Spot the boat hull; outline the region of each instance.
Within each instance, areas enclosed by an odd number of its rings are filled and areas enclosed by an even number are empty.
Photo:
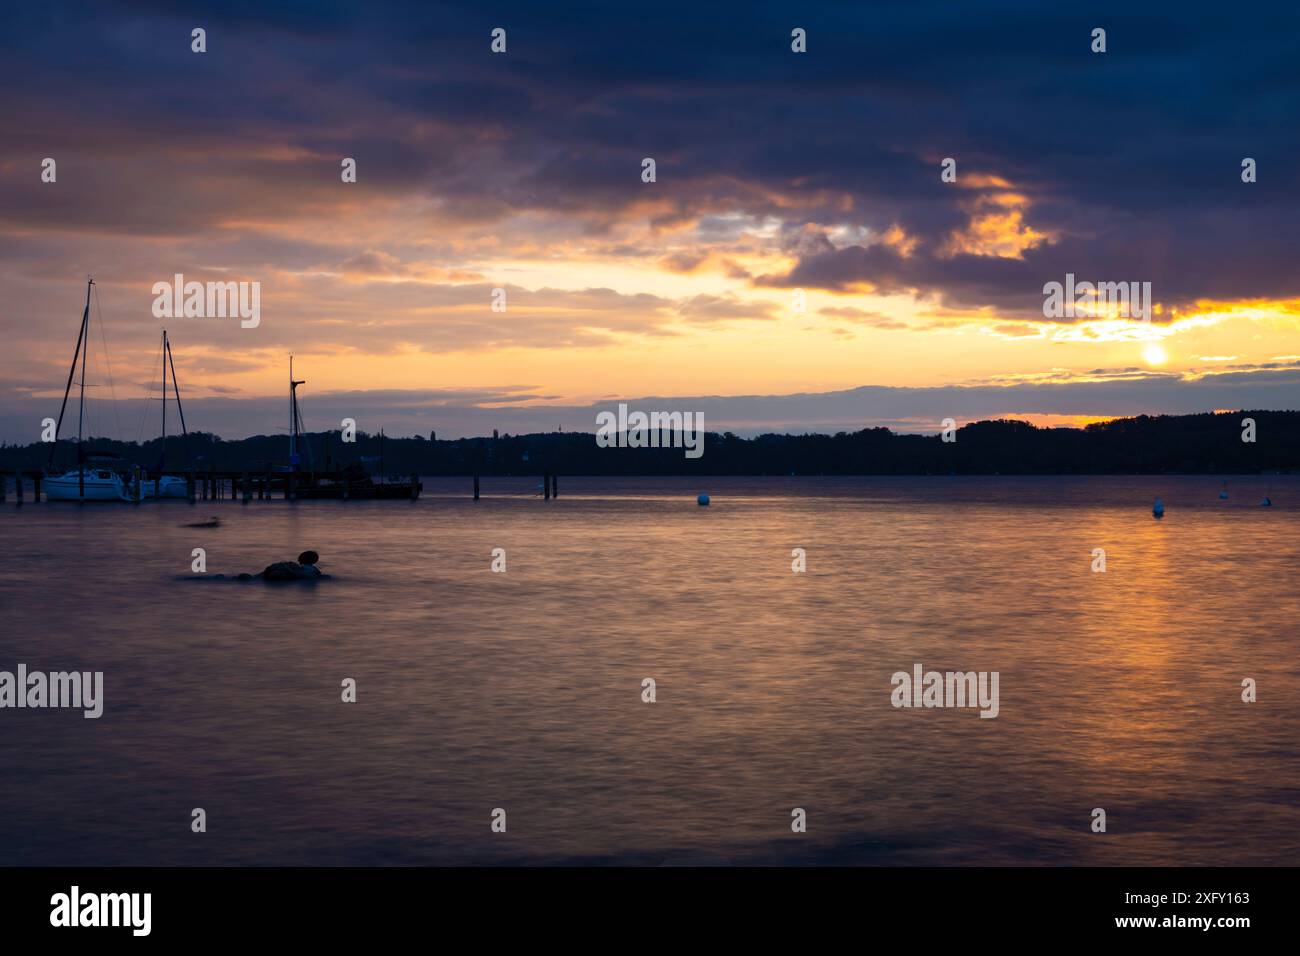
[[[118,476],[112,475],[105,477],[101,473],[87,472],[82,479],[76,472],[58,476],[47,476],[42,483],[46,500],[51,502],[60,501],[110,502],[129,500],[124,484]]]
[[[175,476],[164,475],[155,480],[141,480],[141,498],[146,499],[188,499],[188,485],[186,479]]]

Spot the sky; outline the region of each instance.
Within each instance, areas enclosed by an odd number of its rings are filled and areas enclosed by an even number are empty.
[[[130,440],[158,433],[158,336],[168,328],[189,427],[232,437],[285,432],[288,355],[293,354],[307,428],[327,429],[352,416],[364,430],[455,437],[501,431],[595,430],[595,412],[623,400],[647,410],[703,411],[710,431],[838,431],[883,425],[905,431],[938,431],[942,419],[1022,418],[1043,425],[1076,425],[1130,414],[1300,407],[1300,227],[1298,9],[1292,5],[969,2],[635,4],[239,2],[10,5],[0,42],[0,442],[37,441],[43,418],[57,414],[92,273],[88,431]],[[259,282],[261,320],[154,316],[154,283],[185,280]],[[1044,316],[1045,283],[1076,281],[1150,283],[1153,312],[1146,321],[1093,306],[1074,316]],[[206,53],[192,52],[194,27],[206,30]],[[793,29],[806,30],[806,53],[791,50]],[[506,52],[491,51],[493,29],[505,30]],[[1242,182],[1243,159],[1255,160],[1256,182]],[[1096,27],[1106,29],[1106,52],[1092,52]],[[356,160],[356,182],[342,181],[346,158]],[[55,159],[55,182],[43,181],[44,159]]]

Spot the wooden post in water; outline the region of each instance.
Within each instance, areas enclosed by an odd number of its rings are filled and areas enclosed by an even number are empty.
[[[196,500],[196,474],[194,469],[190,469],[187,475],[186,483],[187,487],[187,496],[188,500],[192,505]]]
[[[252,489],[249,480],[248,472],[246,471],[241,474],[242,501],[246,503],[250,501],[252,496]]]
[[[41,499],[41,489],[40,491],[41,478],[39,472],[34,477],[34,494],[33,498],[35,503],[40,503]],[[0,500],[4,499],[0,496]]]
[[[558,481],[556,475],[552,474],[551,479],[552,493],[552,497],[558,499]]]
[[[419,493],[419,484],[417,474],[412,473],[410,477],[410,494],[411,500],[417,500]]]
[[[16,503],[20,507],[23,503],[24,496],[23,481],[23,477],[21,469],[15,472]]]
[[[543,477],[544,489],[544,499],[549,501],[551,497],[551,492],[550,477],[549,473],[544,473]]]
[[[480,481],[479,476],[475,475],[473,478],[473,499],[477,501],[480,497]]]
[[[6,473],[0,470],[0,503],[4,502],[6,498],[8,479]],[[21,474],[21,469],[16,473]]]

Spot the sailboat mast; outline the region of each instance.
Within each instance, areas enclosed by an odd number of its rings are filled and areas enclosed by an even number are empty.
[[[78,440],[80,460],[80,446],[83,434],[84,402],[84,393],[86,366],[86,355],[88,351],[88,319],[91,290],[93,279],[88,279],[86,304],[83,313],[81,336],[84,346],[81,351],[82,364],[80,382]]]
[[[168,345],[166,329],[163,329],[162,336],[163,365],[162,374],[162,432],[161,439],[162,445],[160,454],[159,479],[165,467],[166,441],[167,434],[166,429],[166,415],[167,365],[166,361]]]
[[[88,347],[88,343],[84,342],[87,322],[90,292],[88,283],[86,308],[80,328],[76,347],[65,387],[65,393],[61,405],[55,431],[55,440],[52,444],[47,461],[47,468],[52,466],[54,454],[57,447],[57,440],[65,413],[71,385],[73,381],[83,347]],[[89,283],[94,279],[88,279]]]
[[[298,465],[297,442],[299,435],[299,424],[300,420],[296,400],[296,385],[305,384],[305,380],[294,380],[293,373],[292,355],[290,358],[290,463],[295,469]]]
[[[80,382],[78,440],[79,496],[84,499],[85,492],[84,485],[84,456],[82,444],[84,409],[84,394],[86,371],[86,359],[89,341],[88,332],[88,322],[89,308],[93,278],[88,278],[86,305],[83,312],[82,335],[84,346],[81,352],[82,364]]]
[[[289,412],[290,416],[289,433],[289,461],[291,466],[296,465],[297,461],[296,452],[296,425],[295,394],[295,385],[293,377],[293,358],[291,354],[290,358],[289,379],[290,384],[289,393]]]
[[[166,353],[165,357],[171,369],[174,396],[177,403],[179,420],[182,428],[183,442],[183,450],[188,463],[187,429],[185,423],[174,363],[169,341],[165,339]],[[164,406],[165,404],[165,389],[164,391]]]

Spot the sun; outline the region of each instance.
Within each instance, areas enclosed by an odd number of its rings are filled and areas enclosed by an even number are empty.
[[[1159,343],[1149,343],[1143,351],[1142,356],[1148,365],[1153,366],[1163,366],[1168,360],[1168,355],[1165,349]]]

